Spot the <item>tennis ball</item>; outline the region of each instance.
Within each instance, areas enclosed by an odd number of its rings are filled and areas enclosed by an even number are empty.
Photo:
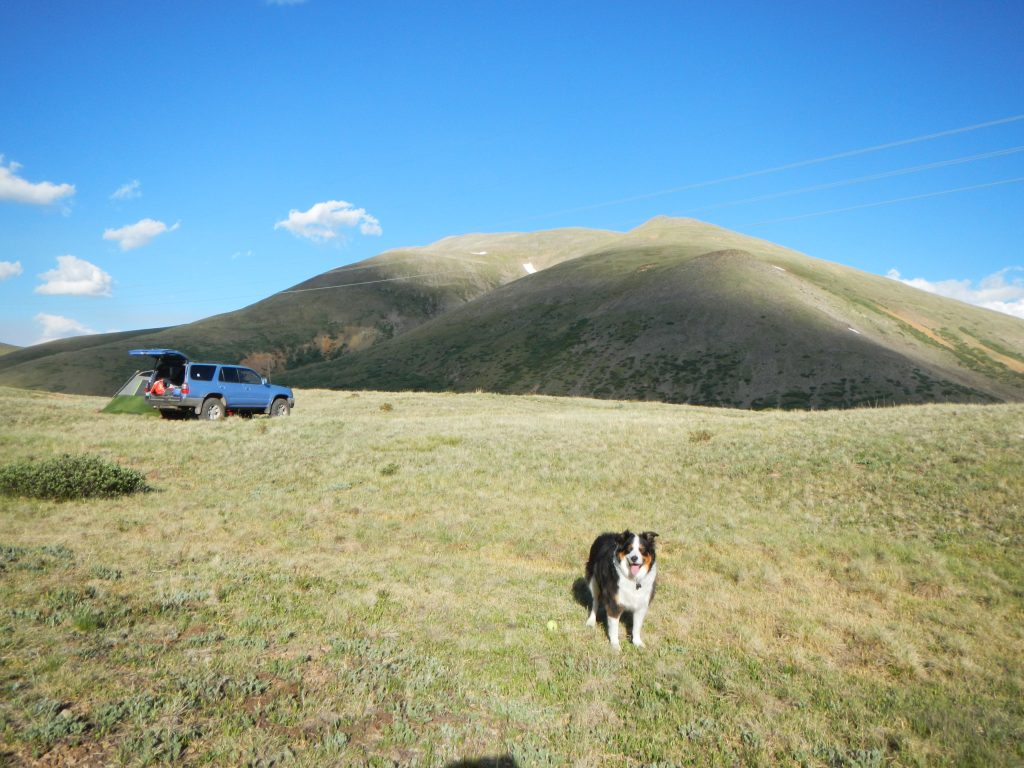
[[[546,625],[549,632],[553,632],[557,631],[558,627],[557,622],[553,620],[549,620]]]

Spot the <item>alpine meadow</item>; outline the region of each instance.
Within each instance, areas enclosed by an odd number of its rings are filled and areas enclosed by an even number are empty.
[[[12,765],[485,766],[607,765],[1012,766],[1024,759],[1024,406],[946,404],[819,411],[752,411],[632,401],[522,395],[300,390],[292,417],[203,423],[101,413],[107,398],[2,388],[0,444],[5,464],[38,462],[69,452],[141,474],[147,487],[125,495],[58,501],[19,495],[4,496],[0,548],[0,729],[2,761]],[[659,589],[644,627],[646,648],[612,652],[600,626],[588,629],[583,567],[594,534],[627,526],[659,532]]]
[[[1024,768],[1024,0],[805,2],[440,2],[7,0],[0,12],[0,768]]]

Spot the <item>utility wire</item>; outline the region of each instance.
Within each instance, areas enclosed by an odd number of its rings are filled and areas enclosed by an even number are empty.
[[[344,265],[328,271],[328,274],[386,267],[409,263],[421,263],[423,259],[400,259],[402,260],[380,261],[375,263],[365,264],[358,263],[353,265]],[[435,251],[431,251],[425,255],[437,257],[458,259],[461,263],[469,262],[489,266],[489,262],[478,260],[468,259],[450,254],[442,253]],[[406,250],[412,248],[423,250],[424,246],[413,246],[405,248],[393,249],[392,250],[372,258],[378,258],[386,255],[390,252]]]
[[[439,275],[447,275],[458,274],[465,275],[465,273],[460,271],[448,271],[446,272],[435,272],[413,275],[360,282],[337,285],[316,287],[303,289],[294,289],[282,291],[275,295],[327,290],[395,281],[413,279],[423,277],[429,277]]]
[[[568,209],[521,220],[545,218],[566,213],[585,211],[672,194],[678,192],[726,183],[861,155],[1016,122],[1024,120],[1024,113],[1000,119],[848,151],[731,176],[714,179],[627,198]],[[1015,147],[1009,149],[902,169],[757,197],[738,200],[690,210],[696,212],[749,203],[760,202],[777,198],[860,183],[1021,152],[1024,147]],[[761,221],[746,225],[751,227],[828,215],[947,195],[1024,181],[1024,176],[1011,179],[859,205]],[[459,272],[436,272],[332,286],[280,291],[279,294],[324,290],[441,275],[463,274]],[[353,265],[336,268],[330,272],[354,271],[398,264],[405,260],[383,264]],[[190,303],[195,299],[171,300],[165,299],[160,302],[164,305]],[[253,301],[247,297],[234,297],[240,301]]]
[[[525,221],[546,218],[566,214],[593,210],[677,193],[751,178],[867,154],[893,148],[937,139],[1016,122],[1024,120],[1024,114],[1008,117],[943,131],[847,151],[744,173],[685,185],[631,197],[571,208],[518,220]]]
[[[384,261],[368,264],[357,263],[334,268],[313,278],[324,275],[333,275],[345,272],[351,272],[397,266],[403,264],[422,264],[422,259],[405,259],[392,261]],[[167,305],[189,303],[195,300],[194,298],[177,300],[168,299],[166,291],[154,293],[144,293],[132,292],[132,295],[140,299],[155,298],[160,298],[160,305]],[[269,298],[267,294],[260,294],[255,297],[249,296],[236,296],[232,297],[222,296],[214,297],[219,301],[247,301],[253,303]],[[120,284],[116,287],[120,289],[132,289],[132,284]],[[147,306],[150,304],[135,304],[127,305],[123,304],[119,306]],[[286,293],[291,291],[280,291],[270,295],[276,295],[276,293]],[[474,261],[472,263],[486,264],[486,262]],[[396,279],[408,279],[406,278],[392,278]],[[232,284],[238,286],[237,282]]]
[[[889,178],[986,159],[1006,156],[1024,151],[1024,145],[1007,149],[979,154],[966,157],[936,162],[864,176],[807,187],[759,196],[742,199],[689,209],[683,213],[692,214],[745,204],[762,202],[795,195],[832,189]]]
[[[948,195],[963,192],[989,188],[1002,185],[1024,182],[1024,176],[981,184],[904,197],[811,213],[773,219],[751,223],[744,226],[753,227],[782,222],[798,220],[883,206],[893,204]]]
[[[257,302],[277,295],[309,292],[354,287],[379,283],[445,275],[458,275],[467,276],[463,271],[443,271],[366,281],[344,284],[301,289],[291,289],[260,297],[254,300],[242,297],[232,297],[236,300]],[[160,305],[170,305],[188,303],[195,303],[195,299],[183,299],[181,300],[162,300]],[[146,302],[145,304],[119,304],[118,307],[151,306]],[[217,300],[225,300],[229,297],[217,297]],[[201,319],[209,319],[212,315]]]

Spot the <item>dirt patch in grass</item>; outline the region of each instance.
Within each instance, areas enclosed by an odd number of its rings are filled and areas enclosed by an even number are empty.
[[[884,307],[878,306],[879,310],[902,323],[912,328],[937,344],[954,352],[956,351],[955,346],[945,339],[941,337],[938,333],[919,322],[901,313],[896,312]]]
[[[1024,373],[1024,362],[1018,360],[994,350],[979,340],[965,333],[965,336],[969,345],[984,352],[987,355],[1016,373]]]

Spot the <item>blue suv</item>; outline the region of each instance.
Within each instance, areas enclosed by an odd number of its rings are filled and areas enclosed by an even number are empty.
[[[249,368],[236,365],[191,362],[183,353],[169,349],[135,349],[128,353],[134,356],[149,356],[155,359],[154,369],[147,384],[145,397],[148,403],[159,410],[163,418],[185,418],[193,415],[208,420],[219,420],[232,413],[248,416],[259,413],[273,417],[289,415],[295,403],[293,391],[289,388],[271,384],[257,372]]]

